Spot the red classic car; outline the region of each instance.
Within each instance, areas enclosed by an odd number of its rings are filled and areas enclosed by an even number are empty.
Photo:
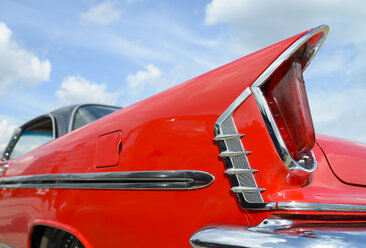
[[[16,131],[5,151],[0,166],[0,247],[57,247],[97,247],[298,247],[363,247],[366,241],[366,183],[364,179],[366,158],[366,145],[325,136],[315,135],[302,74],[326,38],[329,26],[321,26],[297,35],[209,72],[123,109],[101,105],[69,106],[39,117],[25,124]]]

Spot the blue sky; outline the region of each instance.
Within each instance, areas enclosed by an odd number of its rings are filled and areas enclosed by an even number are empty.
[[[125,106],[238,58],[308,29],[324,24],[330,24],[330,33],[323,47],[305,73],[311,108],[317,132],[366,142],[365,122],[366,90],[365,76],[366,54],[366,2],[337,0],[309,1],[232,0],[178,1],[151,0],[97,1],[92,0],[68,1],[22,1],[0,0],[0,150],[2,150],[14,127],[36,116],[67,104],[87,102],[97,102]]]

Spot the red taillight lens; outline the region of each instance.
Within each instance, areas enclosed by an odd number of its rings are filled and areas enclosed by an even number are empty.
[[[273,117],[276,124],[288,150],[293,159],[297,161],[310,152],[315,143],[315,134],[307,97],[302,71],[302,65],[298,59],[291,59],[281,65],[268,82],[264,84],[263,89],[264,94]]]

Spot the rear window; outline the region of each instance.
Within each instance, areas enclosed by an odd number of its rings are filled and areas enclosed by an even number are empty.
[[[114,112],[120,109],[121,108],[115,107],[104,106],[86,105],[88,106],[83,106],[78,109],[75,114],[74,120],[73,121],[72,130],[75,130],[98,119]]]

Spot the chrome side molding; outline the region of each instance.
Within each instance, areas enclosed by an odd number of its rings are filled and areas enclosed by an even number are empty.
[[[176,170],[174,171],[148,171],[93,173],[67,174],[56,174],[36,175],[9,177],[0,178],[0,187],[5,188],[43,188],[66,189],[105,189],[128,190],[191,190],[203,188],[208,186],[216,179],[210,174],[202,171],[186,170]]]
[[[320,229],[310,229],[305,227],[298,229],[292,228],[293,221],[281,219],[265,219],[262,223],[255,227],[246,228],[241,226],[216,226],[202,229],[193,234],[190,239],[190,243],[193,248],[227,248],[231,247],[242,248],[256,248],[263,247],[270,248],[311,247],[330,247],[334,248],[347,247],[363,247],[366,242],[366,229],[342,228],[332,229],[328,228]]]

